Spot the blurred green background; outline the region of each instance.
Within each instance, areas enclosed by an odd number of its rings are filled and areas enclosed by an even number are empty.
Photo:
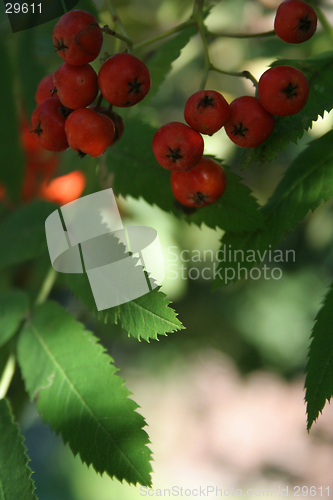
[[[281,279],[245,280],[215,293],[211,293],[211,281],[201,277],[201,269],[214,264],[204,261],[204,250],[217,251],[222,232],[188,225],[142,201],[121,198],[119,202],[124,224],[140,224],[155,227],[158,231],[165,257],[166,277],[162,290],[167,294],[186,329],[148,344],[128,337],[118,326],[97,323],[70,293],[58,285],[50,296],[64,305],[93,331],[108,349],[147,421],[155,457],[153,483],[162,487],[220,481],[219,487],[273,487],[277,495],[277,485],[307,484],[312,481],[319,486],[321,481],[333,482],[328,472],[333,456],[329,411],[325,409],[322,420],[307,437],[302,388],[310,335],[315,317],[333,274],[333,203],[327,203],[308,216],[280,246],[283,251],[295,250],[295,261],[278,263],[283,273]],[[81,463],[41,421],[30,404],[22,410],[21,421],[40,500],[95,500],[140,498],[145,492],[98,476]],[[34,107],[34,93],[40,79],[61,65],[50,38],[55,22],[12,35],[2,6],[0,12],[0,35],[9,50],[11,67],[2,69],[2,79],[11,75],[11,84],[14,94],[23,100],[29,115]],[[302,59],[332,48],[332,42],[320,28],[313,38],[300,46],[291,46],[274,37],[253,40],[222,38],[212,41],[210,51],[213,63],[223,69],[233,71],[250,70],[257,79],[276,57]],[[199,87],[203,66],[202,41],[196,35],[183,51],[157,95],[147,105],[143,102],[134,110],[125,110],[123,117],[136,112],[145,121],[157,126],[170,121],[182,121],[185,102]],[[285,169],[310,140],[329,130],[333,121],[330,113],[315,124],[297,145],[293,144],[272,163],[264,166],[253,165],[241,173],[242,152],[229,141],[223,130],[205,139],[205,151],[222,159],[240,173],[261,204],[269,198]],[[115,0],[114,4],[130,36],[137,42],[158,34],[187,19],[191,12],[192,0]],[[212,9],[206,23],[213,31],[254,32],[272,30],[277,1],[272,0],[226,0],[211,2]],[[207,87],[222,92],[229,102],[242,94],[253,94],[252,83],[245,80],[215,73],[209,76]],[[64,154],[59,173],[82,168],[93,181],[92,190],[99,189],[95,174],[95,162],[80,160],[70,152]],[[101,23],[112,25],[107,3],[90,4],[81,0],[76,7],[98,12]],[[183,249],[202,254],[201,261],[182,262],[180,256]],[[333,4],[327,1],[321,5],[333,24]],[[215,450],[210,429],[218,429],[222,436]],[[314,449],[318,452],[322,473],[309,465],[314,461]],[[105,40],[102,52],[115,50],[114,39]],[[184,265],[184,278],[175,275],[174,261],[177,257],[177,265]],[[154,44],[139,55],[148,59],[159,46]],[[198,268],[199,279],[190,279],[188,269]],[[255,455],[241,452],[242,444],[250,451],[259,446]],[[224,419],[234,422],[235,429],[228,431]],[[6,126],[6,116],[1,115],[2,126]],[[5,285],[6,277],[1,275],[1,288]],[[269,452],[258,442],[269,444]],[[281,440],[271,441],[276,433]],[[235,438],[244,434],[242,442]],[[230,441],[224,439],[229,431]]]

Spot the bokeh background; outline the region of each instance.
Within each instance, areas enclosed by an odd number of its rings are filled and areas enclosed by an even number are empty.
[[[212,293],[210,280],[202,278],[201,269],[214,264],[208,260],[204,263],[204,250],[219,250],[222,231],[188,225],[140,200],[119,198],[124,223],[151,226],[157,229],[163,248],[167,275],[162,288],[172,303],[186,329],[150,343],[139,343],[116,326],[97,323],[71,294],[59,285],[52,293],[52,298],[61,302],[93,331],[107,348],[146,420],[154,454],[153,492],[178,486],[189,490],[211,486],[226,490],[241,488],[244,494],[248,488],[258,489],[254,496],[264,496],[263,488],[271,488],[273,498],[288,486],[288,496],[295,496],[297,486],[305,486],[299,496],[327,496],[333,493],[333,413],[328,403],[311,432],[307,434],[304,398],[304,372],[313,323],[333,274],[333,203],[327,203],[308,216],[279,248],[295,250],[295,261],[278,263],[282,270],[281,280],[246,280]],[[31,404],[22,407],[20,419],[40,500],[110,500],[116,498],[130,500],[148,496],[147,491],[101,477],[86,467],[39,418]],[[320,27],[314,38],[300,46],[290,46],[275,37],[249,40],[221,37],[211,42],[210,51],[213,63],[226,71],[250,70],[257,79],[273,60],[281,57],[302,59],[333,48],[333,43]],[[203,57],[201,39],[196,35],[182,52],[156,97],[136,110],[123,112],[126,127],[126,113],[140,113],[143,120],[157,126],[170,121],[183,121],[183,110],[187,98],[198,89],[202,75]],[[231,143],[223,130],[205,139],[205,152],[223,160],[242,176],[261,204],[266,202],[289,164],[309,142],[332,128],[333,114],[325,114],[296,145],[292,144],[271,164],[250,166],[245,172],[241,171],[242,152]],[[29,50],[30,60],[24,62],[24,80],[21,68],[14,67],[13,85],[22,89],[28,112],[32,112],[34,91],[41,77],[53,71],[61,64],[50,39],[54,22],[13,35],[1,5],[0,35],[6,37],[17,66]],[[137,42],[156,35],[187,19],[192,10],[192,0],[115,0],[114,4],[130,36]],[[215,2],[206,23],[214,31],[249,33],[272,30],[277,0],[224,0]],[[254,95],[252,83],[243,79],[215,73],[209,76],[207,87],[223,93],[228,102],[243,94]],[[89,177],[96,176],[90,165],[65,152],[59,167],[59,175],[81,167]],[[112,24],[107,4],[99,1],[97,6],[102,24]],[[319,2],[328,18],[333,25],[333,2]],[[148,59],[159,46],[154,44],[142,53]],[[199,279],[191,279],[188,272],[192,266],[199,270]],[[192,262],[181,261],[182,250],[189,250]],[[105,51],[113,50],[113,41],[105,41]],[[176,265],[184,265],[183,278],[174,262],[177,258]],[[80,1],[76,8],[88,8],[88,4]],[[310,486],[316,486],[316,495],[310,495]]]

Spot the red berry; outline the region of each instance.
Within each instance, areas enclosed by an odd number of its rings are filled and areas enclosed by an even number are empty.
[[[54,75],[50,74],[44,77],[39,83],[35,94],[35,100],[37,104],[38,105],[46,99],[50,97],[56,96],[57,98],[57,92],[54,92],[54,88],[55,86],[53,82],[53,76]]]
[[[106,60],[100,69],[98,76],[98,84],[101,92],[107,101],[111,104],[118,107],[127,107],[135,105],[146,96],[150,88],[151,83],[149,70],[141,60],[131,54],[125,53],[119,53]]]
[[[269,112],[278,116],[289,116],[298,113],[305,105],[308,99],[309,91],[309,84],[307,79],[301,71],[295,68],[288,66],[277,66],[267,70],[261,77],[258,84],[258,97],[263,107]]]
[[[88,64],[77,66],[66,63],[63,63],[53,75],[53,81],[58,93],[58,96],[63,104],[65,106],[71,109],[76,109],[87,106],[94,101],[98,93],[97,75],[93,68]]]
[[[205,156],[194,168],[186,172],[171,172],[171,185],[173,193],[177,200],[183,205],[190,207],[203,207],[213,203],[224,193],[226,186],[226,177],[225,172],[218,162]]]
[[[274,128],[275,121],[274,116],[264,109],[257,98],[250,96],[244,96],[237,98],[230,104],[231,112],[231,117],[225,126],[225,130],[228,136],[233,142],[239,146],[248,148],[257,146],[263,143],[270,135]]]
[[[75,65],[81,65],[86,64],[94,60],[100,52],[103,40],[103,35],[100,27],[95,17],[88,12],[81,10],[72,10],[61,17],[58,21],[54,28],[52,38],[59,55],[63,58],[65,62]]]
[[[317,24],[317,16],[313,7],[301,0],[286,0],[280,4],[277,10],[274,23],[274,29],[277,36],[285,42],[296,44],[306,41],[312,37],[316,30]]]
[[[107,116],[103,114],[97,113],[91,109],[87,108],[80,108],[72,112],[67,119],[65,127],[69,145],[82,157],[87,154],[93,157],[98,157],[103,153],[110,144],[114,136],[115,128],[111,119]]]
[[[186,171],[192,169],[201,160],[204,148],[204,142],[201,135],[197,132],[183,123],[177,122],[171,122],[164,125],[155,133],[152,144],[153,153],[156,159],[161,166],[169,170],[180,171]]]
[[[44,182],[41,186],[38,193],[41,198],[58,204],[63,205],[75,200],[81,196],[86,184],[86,178],[83,172],[79,170],[77,170],[65,175],[63,175],[54,179],[49,182]]]
[[[60,152],[65,150],[68,148],[68,144],[65,129],[65,123],[68,115],[71,111],[62,104],[59,98],[55,97],[50,97],[42,102],[34,111],[32,115],[31,121],[34,133],[40,145],[47,150]]]
[[[121,116],[112,110],[109,109],[105,107],[100,107],[98,113],[104,114],[110,118],[114,124],[115,130],[114,136],[112,139],[110,146],[114,144],[120,139],[123,134],[124,130],[124,122]],[[88,107],[95,111],[96,105],[92,105]]]
[[[219,92],[207,90],[201,90],[190,96],[185,105],[184,116],[188,125],[198,132],[205,134],[212,135],[216,132],[221,129],[230,117],[230,110],[229,105],[223,96]]]

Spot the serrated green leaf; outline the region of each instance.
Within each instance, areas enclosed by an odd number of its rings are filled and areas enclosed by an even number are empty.
[[[61,434],[65,443],[68,443],[75,456],[78,452],[81,460],[88,465],[92,464],[97,473],[105,472],[111,477],[115,477],[120,481],[126,480],[130,484],[150,485],[150,467],[151,452],[146,445],[149,441],[147,434],[142,428],[146,425],[143,417],[136,410],[139,406],[129,397],[130,393],[124,385],[124,381],[116,375],[116,369],[101,345],[97,343],[97,339],[60,306],[50,301],[36,308],[33,316],[22,331],[18,341],[18,357],[26,387],[31,399],[35,398],[37,407],[45,422],[49,422],[52,429]]]
[[[329,291],[326,296],[322,307],[319,312],[315,320],[315,324],[311,335],[312,341],[310,346],[308,360],[306,370],[307,374],[305,384],[306,393],[305,398],[307,405],[307,413],[308,417],[307,428],[309,430],[314,422],[322,411],[325,405],[326,401],[330,401],[333,394],[333,337],[332,333],[333,317],[333,283]]]
[[[27,295],[23,291],[17,290],[14,290],[0,293],[0,347],[6,343],[15,333],[28,311],[29,307],[29,300]]]
[[[152,142],[156,129],[135,119],[127,121],[125,131],[121,141],[114,145],[107,153],[107,164],[110,171],[115,174],[114,183],[114,188],[117,194],[128,195],[138,199],[143,198],[152,205],[157,205],[162,209],[199,226],[203,223],[214,229],[219,228],[236,232],[249,231],[254,230],[263,226],[262,217],[255,199],[251,196],[249,188],[240,183],[241,179],[226,167],[227,185],[226,191],[216,203],[198,210],[189,217],[176,207],[170,183],[170,172],[159,165],[155,159],[152,150]]]
[[[165,294],[160,291],[156,288],[143,296],[121,305],[98,312],[88,279],[86,274],[64,274],[60,278],[68,287],[98,319],[111,323],[120,324],[125,331],[130,335],[139,340],[142,338],[147,341],[151,339],[157,339],[159,335],[164,335],[182,329],[183,327],[177,316],[176,312],[169,306],[170,302],[166,298]]]
[[[23,443],[23,438],[19,433],[19,429],[13,418],[7,401],[3,398],[0,402],[0,500],[38,500],[34,493],[35,487],[31,477],[32,472],[28,466],[29,459],[26,454],[26,449]]]
[[[119,314],[117,320],[128,334],[140,340],[141,338],[147,341],[150,339],[158,339],[157,335],[165,335],[169,332],[173,332],[184,328],[178,319],[174,310],[169,306],[170,302],[166,298],[165,294],[156,288],[147,294],[119,306]]]
[[[193,36],[198,32],[195,26],[189,26],[167,41],[159,47],[147,63],[147,66],[150,72],[152,84],[149,92],[145,100],[145,104],[150,99],[156,95],[161,85],[170,71],[173,63],[180,55],[182,50],[187,44],[192,36]]]
[[[45,220],[58,206],[38,199],[30,204],[19,208],[10,214],[0,222],[0,238],[1,242],[0,249],[0,269],[4,268],[12,264],[20,263],[37,257],[47,250],[47,246],[45,232]]]
[[[13,80],[14,82],[14,76],[10,60],[4,38],[0,38],[0,66],[3,70],[0,80],[1,112],[0,128],[1,146],[0,181],[6,188],[8,196],[12,201],[17,201],[19,197],[23,175],[23,154],[20,146],[19,139],[18,118],[17,120],[16,109]]]
[[[332,51],[316,55],[306,60],[298,60],[280,59],[274,62],[271,66],[289,65],[299,69],[304,73],[308,80],[310,85],[310,91],[307,103],[303,109],[295,115],[287,117],[276,117],[275,128],[270,137],[260,146],[246,151],[243,160],[243,168],[247,167],[251,162],[258,162],[262,163],[269,162],[276,158],[280,151],[284,151],[291,141],[295,143],[303,136],[304,132],[312,127],[312,122],[317,120],[319,116],[323,116],[325,111],[330,111],[333,107],[333,52]]]
[[[265,228],[263,229],[238,235],[231,232],[226,234],[223,238],[222,249],[226,255],[226,259],[220,267],[219,273],[216,277],[217,281],[214,287],[221,286],[227,284],[225,278],[226,268],[230,268],[229,277],[233,275],[231,268],[235,271],[234,281],[240,278],[239,268],[244,268],[248,271],[261,261],[261,257],[270,250],[278,245],[281,240],[305,217],[310,210],[314,211],[322,202],[330,199],[333,195],[333,151],[332,146],[333,130],[321,137],[311,142],[307,147],[292,163],[277,187],[273,195],[267,203],[261,210],[264,217]],[[240,250],[235,258],[234,250]],[[228,250],[232,250],[230,259]],[[247,275],[244,270],[241,275]],[[251,258],[254,251],[255,257]],[[248,256],[252,260],[247,260]]]

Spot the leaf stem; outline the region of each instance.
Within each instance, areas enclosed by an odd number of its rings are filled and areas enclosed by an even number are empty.
[[[160,34],[150,38],[137,43],[132,46],[133,51],[134,50],[139,49],[145,46],[155,42],[161,40],[178,32],[184,29],[189,26],[196,24],[195,20],[191,18],[190,19],[164,32]]]
[[[0,399],[3,399],[6,395],[8,391],[11,382],[14,375],[15,371],[16,360],[14,354],[10,354],[6,363],[0,382]]]
[[[57,272],[51,267],[46,275],[46,276],[40,290],[35,302],[35,305],[39,305],[43,303],[47,298],[51,291],[57,276]]]

